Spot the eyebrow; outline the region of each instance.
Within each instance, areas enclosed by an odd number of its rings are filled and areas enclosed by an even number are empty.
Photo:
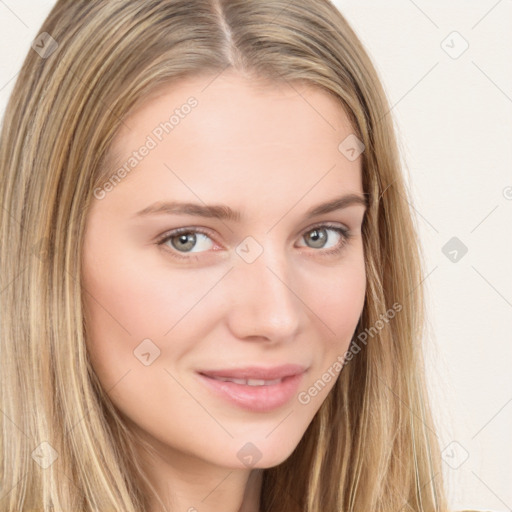
[[[242,220],[241,213],[232,209],[226,205],[221,204],[207,205],[202,205],[197,203],[169,201],[159,201],[137,212],[134,217],[153,215],[160,214],[189,215],[238,222]],[[337,197],[313,207],[306,212],[304,217],[309,218],[328,213],[355,205],[362,205],[367,209],[369,205],[367,195],[352,194],[348,194],[343,196]]]

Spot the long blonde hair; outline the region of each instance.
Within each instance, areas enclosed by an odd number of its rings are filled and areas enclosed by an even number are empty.
[[[81,261],[84,226],[95,188],[112,172],[110,144],[127,114],[159,87],[191,74],[216,75],[230,67],[247,76],[276,82],[307,83],[321,88],[341,102],[365,148],[362,155],[363,187],[371,201],[363,225],[367,288],[364,308],[351,347],[354,353],[291,456],[280,465],[264,470],[261,500],[262,512],[446,511],[439,447],[426,390],[422,350],[423,326],[422,255],[402,173],[388,102],[370,58],[342,14],[326,0],[59,0],[42,26],[43,39],[26,57],[5,113],[0,141],[1,317],[0,351],[1,511],[109,511],[138,512],[146,510],[151,487],[135,455],[131,434],[96,378],[85,349],[86,330],[82,308]],[[400,311],[386,322],[381,319],[394,304]]]

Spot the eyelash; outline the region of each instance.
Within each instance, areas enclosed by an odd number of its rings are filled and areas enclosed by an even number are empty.
[[[348,230],[337,225],[329,223],[315,225],[303,233],[305,234],[324,228],[335,231],[341,235],[341,240],[336,248],[326,250],[318,249],[318,252],[322,252],[327,256],[333,256],[338,254],[342,251],[353,236]],[[162,246],[171,239],[181,234],[198,233],[203,234],[211,239],[209,232],[201,228],[191,227],[186,227],[182,228],[179,228],[163,235],[157,242],[157,246]],[[191,260],[195,261],[200,258],[195,253],[190,253],[186,256],[184,256],[174,249],[168,247],[164,249],[169,251],[172,257],[183,260]]]

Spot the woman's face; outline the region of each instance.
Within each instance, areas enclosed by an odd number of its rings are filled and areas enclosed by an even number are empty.
[[[118,160],[115,177],[94,191],[95,196],[87,221],[83,259],[83,279],[88,349],[93,367],[106,391],[136,433],[156,448],[158,455],[170,465],[196,463],[239,469],[271,467],[281,463],[291,454],[338,378],[341,359],[348,347],[363,308],[366,281],[361,226],[366,206],[358,202],[338,203],[339,208],[319,208],[349,194],[362,197],[361,161],[349,121],[336,101],[320,89],[303,86],[256,85],[235,74],[226,72],[216,78],[192,77],[160,91],[127,119],[114,144]],[[233,383],[216,379],[220,373],[226,378],[243,379]]]

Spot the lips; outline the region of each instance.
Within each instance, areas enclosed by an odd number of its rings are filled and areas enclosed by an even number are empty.
[[[213,370],[202,370],[197,372],[213,379],[234,382],[239,384],[254,385],[270,385],[278,383],[285,378],[301,374],[306,370],[306,367],[296,364],[285,364],[280,366],[268,367],[249,366],[241,368],[232,368]]]
[[[291,364],[272,367],[250,367],[215,370],[206,370],[197,372],[200,381],[210,392],[237,407],[258,413],[268,413],[290,403],[297,392],[307,370],[305,366]]]

